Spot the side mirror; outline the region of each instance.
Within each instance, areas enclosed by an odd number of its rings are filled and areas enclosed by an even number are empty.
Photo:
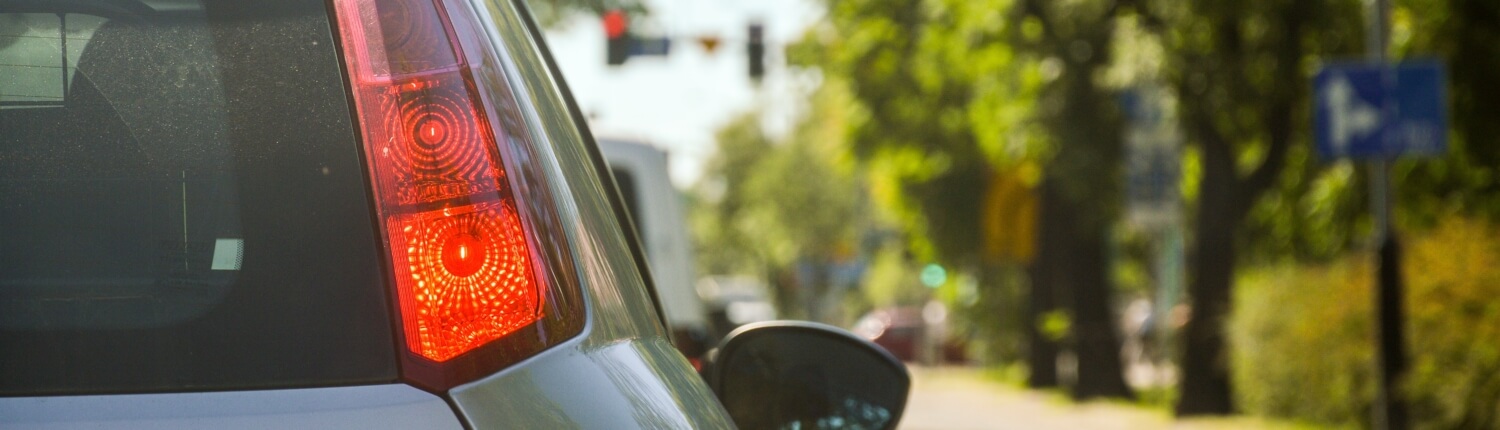
[[[844,330],[823,324],[795,321],[775,321],[746,325],[729,334],[715,350],[709,353],[702,370],[704,378],[739,427],[745,429],[892,429],[898,423],[907,401],[911,378],[904,365],[884,350]]]

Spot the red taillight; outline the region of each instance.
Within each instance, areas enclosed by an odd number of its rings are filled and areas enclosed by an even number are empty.
[[[442,366],[535,324],[545,317],[547,291],[538,272],[538,262],[495,139],[497,125],[487,115],[484,99],[440,0],[334,0],[339,28],[376,200],[390,258],[403,341],[408,354],[421,358],[416,364],[406,360],[408,367],[427,367],[426,373],[440,375],[417,382],[432,388],[445,388],[455,382],[451,371]],[[511,362],[546,345],[545,335],[520,333],[519,337],[529,337],[525,348],[504,348]],[[461,370],[484,366],[490,361],[477,360],[452,366]]]
[[[416,214],[391,216],[386,221],[396,271],[397,293],[407,345],[411,351],[434,361],[444,361],[505,335],[540,318],[540,297],[531,266],[530,255],[516,210],[503,200]]]

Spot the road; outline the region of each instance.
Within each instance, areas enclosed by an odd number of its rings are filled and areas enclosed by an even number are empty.
[[[1035,429],[1039,430],[1086,429],[1198,429],[1211,430],[1246,429],[1287,429],[1295,427],[1247,418],[1237,418],[1176,421],[1165,412],[1122,403],[1096,402],[1073,404],[1056,392],[1039,392],[1022,390],[983,378],[977,370],[962,368],[925,368],[913,366],[913,391],[899,429],[915,430]]]

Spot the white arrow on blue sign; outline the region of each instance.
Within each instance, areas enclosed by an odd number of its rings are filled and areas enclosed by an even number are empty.
[[[1404,155],[1438,155],[1446,150],[1447,116],[1444,70],[1437,61],[1418,61],[1389,66],[1371,63],[1336,64],[1323,68],[1314,79],[1314,124],[1318,152],[1325,158],[1392,158]]]

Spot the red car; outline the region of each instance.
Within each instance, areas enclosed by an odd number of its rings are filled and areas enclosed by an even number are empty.
[[[856,334],[869,340],[888,351],[898,359],[908,362],[918,361],[923,358],[921,352],[927,341],[924,337],[935,336],[942,339],[940,351],[942,363],[961,363],[967,361],[966,343],[946,333],[946,311],[939,306],[930,305],[925,308],[912,306],[877,309],[866,314],[855,325],[852,331]],[[924,317],[924,310],[929,314]]]

